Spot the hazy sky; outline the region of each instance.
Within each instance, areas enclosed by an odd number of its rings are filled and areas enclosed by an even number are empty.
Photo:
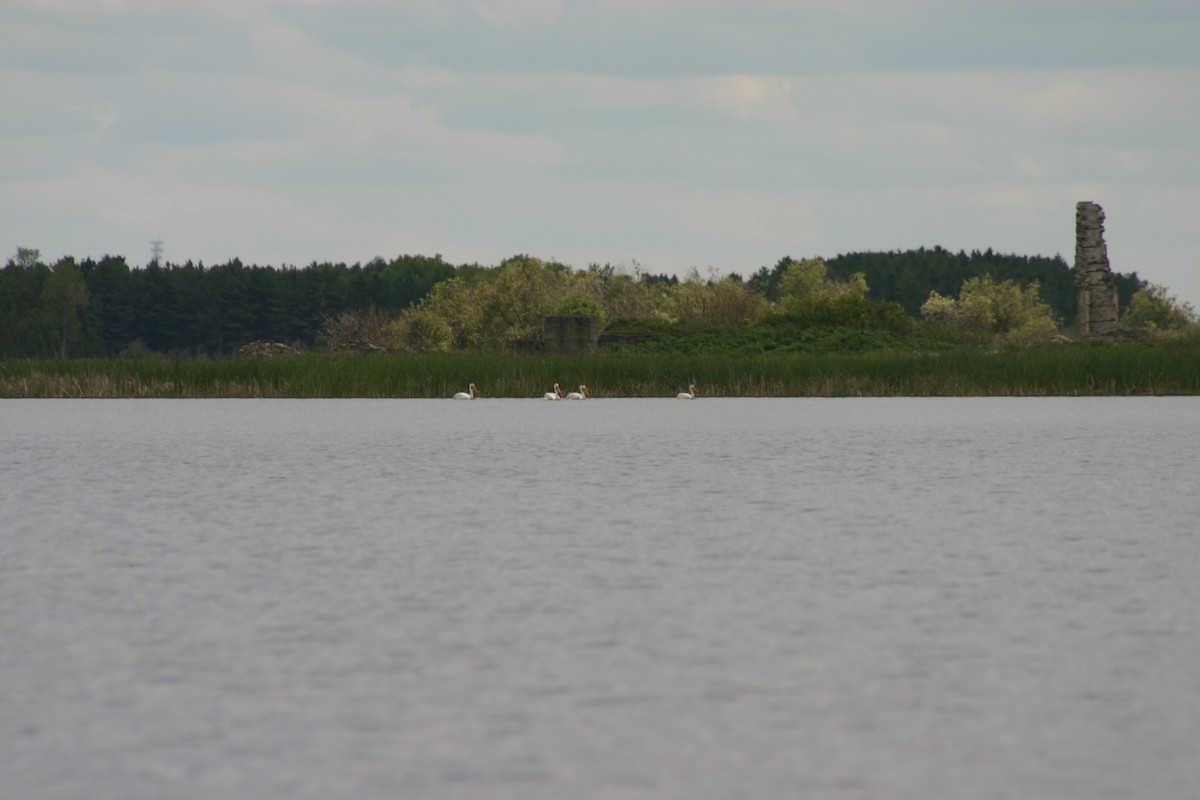
[[[638,264],[653,272],[753,272],[782,258],[933,246],[1074,258],[1074,203],[1091,199],[1106,208],[1108,249],[1116,271],[1135,271],[1200,307],[1200,4],[1192,0],[941,0],[596,0],[1,0],[0,10],[0,261],[22,246],[41,249],[44,258],[125,255],[134,266],[149,261],[151,240],[162,237],[166,261],[281,265],[440,253],[449,261],[491,265],[520,252],[585,268],[589,263]]]

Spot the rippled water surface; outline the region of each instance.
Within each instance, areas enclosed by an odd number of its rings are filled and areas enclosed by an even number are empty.
[[[1195,398],[961,399],[469,401],[0,401],[0,786],[13,798],[1189,798],[1200,797],[1200,403]]]

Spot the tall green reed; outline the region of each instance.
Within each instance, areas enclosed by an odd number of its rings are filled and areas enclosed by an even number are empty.
[[[476,382],[485,397],[539,398],[557,381],[568,391],[585,383],[596,397],[670,397],[695,382],[704,396],[887,396],[1200,394],[1200,343],[1162,343],[1089,343],[1005,349],[974,347],[923,352],[888,350],[854,353],[676,354],[627,351],[577,355],[490,353],[415,354],[395,353],[356,354],[313,352],[269,358],[174,359],[170,358],[0,361],[0,397],[409,397],[446,398]]]

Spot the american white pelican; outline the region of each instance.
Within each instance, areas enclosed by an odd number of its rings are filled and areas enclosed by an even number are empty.
[[[693,383],[688,386],[689,392],[682,392],[677,395],[677,399],[694,399],[698,394],[698,390],[694,383]]]
[[[563,392],[558,383],[553,384],[553,391],[545,393],[544,398],[547,400],[555,400],[555,401],[563,399]]]
[[[580,384],[578,392],[571,392],[566,395],[566,399],[571,400],[578,400],[591,398],[592,396],[586,385]]]
[[[468,400],[476,398],[480,396],[479,391],[475,383],[470,383],[467,392],[459,392],[454,395],[452,399],[463,399]]]

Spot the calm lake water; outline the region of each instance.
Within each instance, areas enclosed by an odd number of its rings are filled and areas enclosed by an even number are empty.
[[[372,401],[0,401],[0,787],[11,798],[933,798],[1198,798],[1200,787],[1200,398],[810,399]]]

